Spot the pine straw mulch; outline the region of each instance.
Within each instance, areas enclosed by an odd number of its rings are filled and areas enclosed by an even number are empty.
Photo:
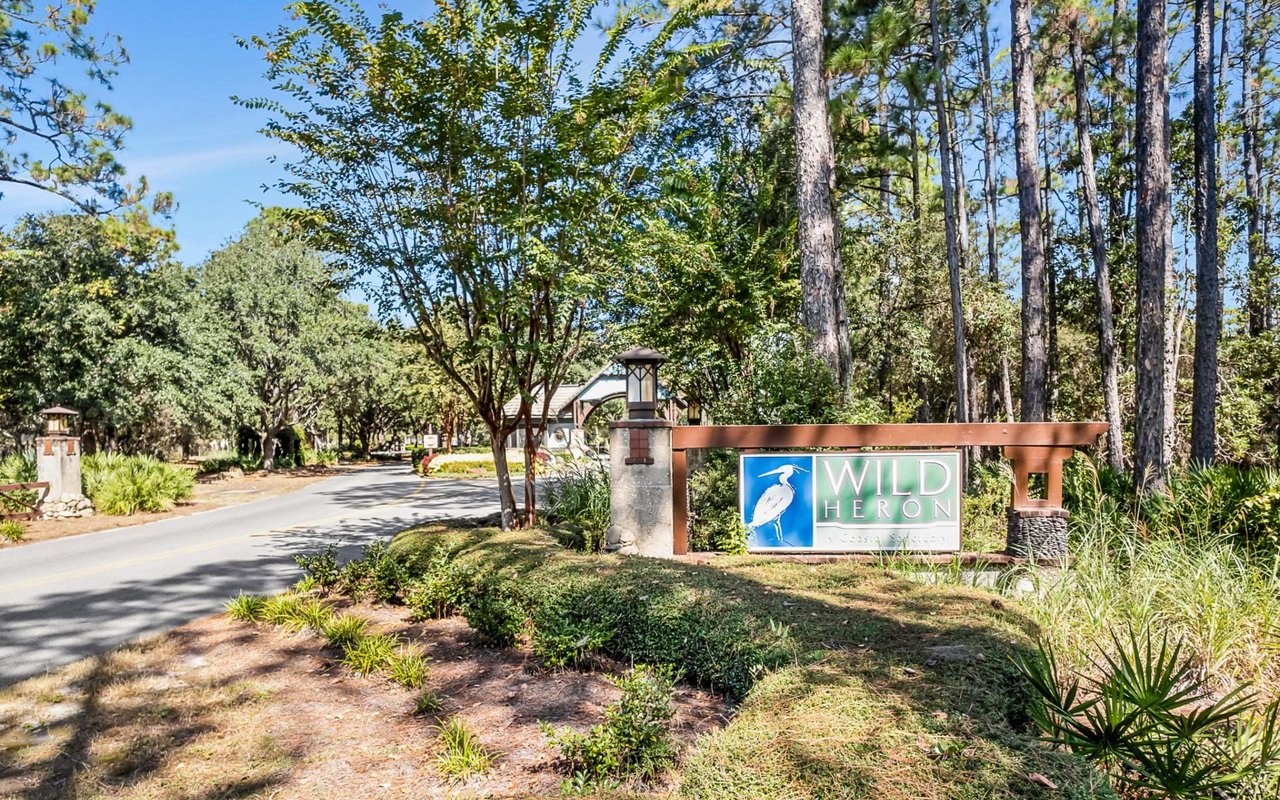
[[[432,663],[428,685],[444,706],[430,716],[413,715],[415,694],[382,678],[355,676],[312,634],[235,622],[220,614],[0,691],[0,798],[260,798],[321,798],[558,797],[565,770],[537,727],[540,721],[586,730],[619,694],[602,672],[545,671],[526,650],[482,648],[460,618],[410,624],[405,609],[363,604],[350,610],[422,647]],[[456,783],[435,770],[437,724],[452,715],[461,718],[498,757],[490,773]],[[718,696],[680,686],[674,728],[682,746],[726,723],[729,710]],[[669,786],[661,782],[646,789],[661,793]]]

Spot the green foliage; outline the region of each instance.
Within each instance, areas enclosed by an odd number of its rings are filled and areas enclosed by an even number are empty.
[[[439,712],[443,707],[443,703],[437,694],[433,691],[424,689],[416,695],[414,702],[413,714],[419,716],[431,715]]]
[[[335,615],[326,622],[320,632],[325,639],[329,646],[345,651],[357,645],[360,640],[365,636],[368,626],[368,620],[347,613],[340,615]]]
[[[375,542],[364,547],[361,558],[348,562],[341,570],[341,582],[345,591],[356,597],[370,594],[380,602],[391,603],[398,601],[401,590],[409,580],[411,573],[407,563],[391,553],[385,544]]]
[[[441,619],[460,612],[468,601],[476,571],[473,566],[458,561],[453,550],[447,547],[439,547],[414,560],[414,571],[416,576],[408,586],[404,602],[421,618]]]
[[[479,576],[474,583],[463,611],[467,624],[477,632],[484,643],[493,646],[505,647],[513,645],[523,629],[528,616],[521,596],[513,580],[496,572],[488,572]]]
[[[36,482],[37,472],[34,454],[26,453],[12,453],[0,459],[0,484],[27,483]],[[17,512],[25,512],[38,499],[38,493],[33,490],[11,492],[0,495],[0,511]]]
[[[25,529],[22,524],[14,520],[4,520],[0,522],[0,540],[11,542],[19,542],[25,537]]]
[[[295,631],[299,631],[309,628],[322,632],[331,615],[330,611],[319,599],[293,594],[281,594],[266,599],[259,609],[259,618],[263,621]]]
[[[191,498],[194,490],[195,478],[192,471],[181,466],[166,463],[149,456],[138,455],[128,456],[100,453],[83,457],[81,464],[84,494],[92,500],[98,513],[113,515],[127,515],[140,512],[161,512],[170,510],[180,501]]]
[[[429,660],[419,652],[403,649],[390,660],[386,666],[387,675],[393,682],[410,689],[422,689],[426,684],[429,671]]]
[[[866,417],[874,412],[851,405],[826,364],[811,353],[797,334],[781,330],[771,335],[757,335],[748,342],[749,355],[742,365],[742,374],[732,382],[727,391],[707,405],[712,417],[717,424],[824,424],[869,421]]]
[[[749,533],[742,521],[739,507],[738,460],[736,451],[712,450],[704,452],[703,461],[693,472],[689,479],[690,515],[690,549],[695,552],[716,551],[730,553],[745,553]]]
[[[316,587],[327,593],[335,589],[338,585],[342,574],[337,563],[337,551],[335,546],[330,544],[322,552],[309,555],[301,555],[295,556],[295,561],[306,577],[311,580]]]
[[[240,455],[233,452],[223,452],[209,455],[201,459],[198,464],[198,474],[203,475],[219,474],[234,469],[239,469],[245,472],[252,472],[261,468],[261,462],[258,458]]]
[[[248,594],[241,594],[225,603],[227,612],[230,617],[237,620],[247,622],[259,622],[264,620],[268,599],[258,595]]]
[[[572,545],[591,553],[599,553],[604,547],[606,534],[611,523],[610,512],[610,477],[607,467],[595,461],[572,462],[567,468],[556,473],[547,483],[547,520],[557,527],[557,533],[568,535]]]
[[[969,465],[969,484],[962,498],[963,538],[962,549],[971,551],[992,553],[1004,550],[1007,534],[1007,510],[1012,492],[1012,476],[1007,466],[1000,462],[988,463],[980,462]]]
[[[661,593],[643,585],[622,584],[602,578],[575,578],[560,576],[551,581],[525,580],[522,586],[532,608],[534,652],[553,665],[576,665],[589,653],[599,653],[621,661],[669,666],[681,677],[708,685],[736,699],[744,697],[761,672],[793,658],[794,646],[785,628],[761,624],[698,592]]]
[[[103,100],[90,100],[84,88],[71,86],[66,79],[87,76],[88,87],[110,91],[119,66],[129,61],[119,36],[98,37],[89,32],[95,3],[87,2],[46,5],[27,0],[5,0],[0,3],[0,82],[4,87],[0,116],[12,121],[4,148],[0,152],[0,179],[6,183],[34,186],[69,200],[87,214],[101,214],[138,202],[147,190],[145,177],[136,189],[123,181],[126,168],[115,159],[132,122]]]
[[[356,673],[366,675],[373,674],[389,669],[397,659],[399,643],[398,637],[383,633],[375,633],[361,636],[344,647],[342,662]]]
[[[1197,665],[1183,654],[1182,643],[1162,634],[1158,639],[1149,631],[1140,636],[1131,631],[1126,639],[1116,638],[1087,674],[1075,674],[1060,667],[1052,646],[1042,645],[1038,657],[1020,659],[1019,667],[1037,695],[1032,716],[1049,741],[1064,746],[1107,769],[1116,785],[1143,798],[1202,798],[1230,796],[1234,788],[1280,768],[1280,733],[1275,702],[1258,711],[1256,694],[1242,686],[1221,695],[1206,685]]]
[[[437,767],[444,775],[459,779],[489,771],[496,758],[495,754],[485,748],[474,733],[459,718],[455,717],[438,726],[438,740],[441,750],[436,761]]]
[[[5,255],[0,271],[0,426],[7,433],[35,433],[41,424],[36,411],[53,403],[74,407],[81,415],[78,421],[86,446],[112,444],[126,452],[150,452],[186,441],[206,422],[202,409],[205,390],[204,361],[194,351],[195,336],[190,328],[193,300],[191,271],[171,259],[173,233],[151,227],[142,216],[99,220],[81,215],[47,215],[27,217],[0,236]]]
[[[249,223],[242,236],[213,253],[199,269],[201,338],[207,358],[217,369],[216,403],[227,410],[228,422],[248,422],[266,450],[262,454],[264,468],[300,465],[301,439],[292,427],[298,409],[319,404],[337,388],[338,379],[350,363],[362,359],[369,336],[382,336],[380,328],[369,320],[366,309],[341,298],[347,277],[338,273],[271,209]]]
[[[1141,508],[1149,528],[1155,531],[1181,531],[1184,535],[1223,534],[1250,546],[1262,546],[1275,550],[1280,544],[1280,472],[1270,468],[1247,468],[1228,466],[1215,466],[1204,468],[1194,468],[1173,475],[1165,493],[1155,493]]]
[[[576,776],[571,785],[578,787],[585,783],[604,785],[626,777],[655,775],[674,760],[674,750],[668,726],[676,711],[673,701],[672,677],[662,670],[638,665],[612,681],[622,692],[621,698],[605,710],[603,722],[594,726],[583,735],[566,728],[556,730],[543,722],[541,726],[544,734],[560,751]]]

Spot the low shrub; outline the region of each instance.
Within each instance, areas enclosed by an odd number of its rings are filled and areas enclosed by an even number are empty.
[[[528,617],[523,601],[512,580],[493,572],[480,576],[473,584],[470,597],[463,610],[468,625],[478,633],[483,643],[493,646],[505,647],[514,644],[523,629]]]
[[[413,710],[413,714],[419,716],[434,714],[438,712],[443,708],[443,704],[439,696],[433,691],[424,689],[415,697]]]
[[[100,454],[84,456],[82,463],[83,490],[98,512],[109,515],[128,515],[140,512],[161,512],[170,510],[179,502],[190,498],[194,492],[195,477],[191,470],[142,455]]]
[[[445,775],[460,779],[472,775],[488,771],[496,757],[493,753],[484,748],[474,733],[459,719],[454,717],[439,727],[439,741],[441,751],[437,758],[437,767]]]
[[[410,582],[406,590],[405,603],[414,610],[415,616],[421,619],[441,619],[461,612],[466,602],[475,578],[475,568],[457,560],[453,551],[444,547],[433,548],[424,558],[416,560],[413,571],[419,576]]]
[[[0,522],[0,540],[12,542],[20,542],[25,536],[25,529],[23,525],[15,520],[5,520]]]
[[[247,622],[256,622],[263,621],[267,599],[259,595],[247,594],[240,594],[225,604],[229,616],[234,619]]]
[[[648,777],[656,774],[674,761],[674,748],[668,725],[676,711],[673,701],[673,683],[669,672],[639,665],[611,681],[622,691],[622,697],[605,710],[603,722],[593,726],[583,735],[568,728],[556,729],[545,723],[541,724],[542,731],[569,764],[575,775],[568,783],[576,789],[613,784],[616,780],[637,776]]]
[[[568,534],[571,545],[591,553],[599,553],[603,548],[610,523],[610,477],[606,467],[595,461],[579,461],[572,463],[548,482],[547,497],[547,520]]]
[[[244,472],[252,472],[261,469],[261,458],[257,456],[243,456],[230,451],[210,454],[200,459],[197,467],[198,475],[210,475],[219,474],[234,469],[239,469]]]
[[[337,548],[331,544],[322,551],[316,554],[295,556],[295,561],[304,574],[305,578],[310,579],[313,586],[326,593],[333,591],[338,585],[342,574],[337,562]]]
[[[1020,659],[1018,665],[1034,690],[1033,717],[1048,741],[1063,745],[1105,769],[1123,796],[1158,798],[1240,797],[1236,790],[1269,784],[1274,791],[1276,774],[1280,771],[1280,733],[1275,702],[1258,711],[1258,696],[1244,685],[1222,695],[1206,685],[1194,660],[1184,656],[1181,643],[1162,634],[1159,639],[1149,632],[1139,636],[1130,631],[1128,638],[1116,638],[1086,673],[1061,667],[1051,646],[1042,644],[1038,656]]]
[[[686,591],[664,592],[602,577],[574,578],[528,587],[532,620],[532,644],[534,652],[553,666],[576,665],[589,653],[598,653],[623,661],[669,666],[682,678],[714,688],[740,700],[762,672],[794,658],[795,647],[785,627],[760,623],[730,610],[723,601],[702,592]]]
[[[382,543],[371,543],[363,549],[361,558],[349,561],[340,570],[335,584],[343,591],[356,598],[371,595],[380,602],[389,603],[398,602],[401,592],[411,580],[413,572],[408,561],[395,555]],[[327,570],[329,566],[327,556],[322,552],[320,570]]]
[[[429,475],[460,477],[480,477],[495,474],[495,466],[492,458],[486,459],[482,458],[441,460],[437,458],[429,464]],[[508,461],[508,468],[514,474],[522,472],[524,468],[523,461]]]

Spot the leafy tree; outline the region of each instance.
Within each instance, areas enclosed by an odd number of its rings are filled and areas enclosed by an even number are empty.
[[[342,378],[343,342],[359,336],[369,323],[363,308],[342,299],[343,281],[323,259],[300,240],[278,214],[270,212],[250,222],[242,236],[211,255],[199,270],[199,290],[202,306],[204,339],[223,362],[219,367],[226,376],[221,400],[230,420],[251,424],[260,438],[265,469],[274,469],[277,438],[288,426],[314,419],[331,383]]]
[[[366,279],[388,315],[406,314],[427,356],[466,394],[489,434],[499,480],[504,526],[513,524],[515,501],[506,460],[505,439],[520,426],[526,439],[525,518],[532,522],[536,507],[533,468],[551,397],[574,362],[588,316],[617,266],[617,249],[642,198],[652,131],[678,95],[681,73],[670,42],[681,19],[646,38],[628,58],[620,54],[642,19],[625,8],[606,33],[593,69],[583,69],[577,60],[587,47],[584,35],[597,0],[543,0],[526,6],[497,0],[442,2],[430,20],[412,20],[388,10],[374,23],[355,2],[312,0],[295,4],[296,22],[243,44],[263,50],[269,79],[289,103],[265,99],[243,102],[274,114],[264,133],[299,148],[282,188],[304,201],[304,218],[325,250],[335,253]],[[522,401],[516,418],[505,418],[502,407],[513,395]]]
[[[25,219],[4,237],[0,263],[0,427],[12,434],[36,430],[39,409],[59,402],[79,410],[87,446],[134,451],[156,449],[191,436],[201,424],[188,399],[194,396],[194,373],[187,346],[187,323],[191,314],[192,274],[172,259],[172,233],[152,227],[143,213],[101,220],[81,215],[50,215]]]
[[[0,0],[0,124],[5,140],[0,149],[0,183],[29,186],[57,194],[90,214],[108,212],[138,201],[146,192],[145,178],[136,189],[122,182],[125,170],[115,157],[132,122],[101,100],[91,101],[86,93],[63,82],[73,64],[84,69],[89,85],[110,91],[118,67],[128,59],[119,37],[99,39],[88,31],[97,0],[73,0],[45,5],[28,0]],[[168,196],[161,196],[160,205],[168,204]]]

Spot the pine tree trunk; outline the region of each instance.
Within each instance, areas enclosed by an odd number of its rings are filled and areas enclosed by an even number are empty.
[[[940,168],[943,198],[944,223],[949,275],[953,327],[956,421],[963,423],[969,421],[968,405],[967,360],[963,306],[961,290],[961,270],[957,226],[956,202],[951,159],[952,152],[951,137],[945,91],[946,72],[941,49],[940,21],[938,15],[937,0],[930,0],[930,11],[932,54],[936,75],[934,93],[939,139]]]
[[[1124,468],[1123,434],[1118,383],[1118,355],[1116,349],[1110,278],[1097,184],[1091,133],[1087,82],[1078,19],[1071,30],[1072,62],[1076,101],[1075,118],[1080,159],[1080,176],[1083,200],[1086,212],[1099,312],[1099,352],[1102,371],[1102,389],[1106,421],[1108,425],[1107,464],[1118,472]]]
[[[1216,450],[1216,423],[1218,347],[1220,324],[1220,287],[1218,259],[1216,133],[1216,104],[1213,55],[1214,7],[1212,0],[1195,0],[1194,45],[1194,120],[1195,136],[1196,322],[1192,412],[1191,461],[1195,464],[1209,464],[1214,461]]]
[[[1167,126],[1168,110],[1166,0],[1138,0],[1136,147],[1136,232],[1138,317],[1137,321],[1134,471],[1135,483],[1144,494],[1163,487],[1166,473],[1165,448],[1166,410],[1165,406],[1166,312],[1166,284],[1170,261],[1171,211],[1171,183]]]
[[[995,114],[992,92],[992,82],[989,11],[984,8],[984,18],[980,30],[981,59],[980,63],[982,87],[981,94],[983,140],[984,195],[986,226],[986,240],[988,280],[993,284],[1000,284],[999,258],[996,159],[997,146],[994,119]],[[991,420],[997,419],[994,398],[999,396],[1005,405],[1004,412],[1007,420],[1012,421],[1014,412],[1011,402],[1011,392],[1002,392],[1003,385],[1008,383],[1008,358],[1001,343],[1002,375],[999,371],[988,376],[989,415]]]
[[[1254,24],[1250,0],[1244,0],[1241,19],[1242,31],[1241,66],[1241,121],[1243,125],[1241,157],[1245,175],[1246,244],[1247,260],[1246,272],[1247,280],[1246,298],[1249,335],[1259,336],[1266,329],[1265,282],[1261,274],[1260,231],[1260,180],[1257,155],[1257,131],[1254,112],[1256,89],[1253,70]]]
[[[1031,0],[1011,0],[1013,26],[1012,45],[1014,82],[1015,146],[1017,167],[1021,245],[1022,301],[1022,384],[1021,417],[1022,421],[1044,421],[1046,408],[1047,346],[1045,335],[1045,255],[1041,221],[1040,184],[1037,166],[1037,117],[1030,23]]]
[[[1042,206],[1044,213],[1043,229],[1047,303],[1047,385],[1045,407],[1045,419],[1053,419],[1056,406],[1060,372],[1058,338],[1058,306],[1056,265],[1054,261],[1054,228],[1055,220],[1052,202],[1052,187],[1053,175],[1049,144],[1049,127],[1046,119],[1040,128],[1043,152]]]
[[[803,321],[815,352],[830,368],[843,387],[847,387],[852,369],[850,346],[845,330],[847,321],[833,201],[834,181],[834,150],[828,114],[823,38],[823,0],[792,0],[794,122],[797,153],[797,203]]]

